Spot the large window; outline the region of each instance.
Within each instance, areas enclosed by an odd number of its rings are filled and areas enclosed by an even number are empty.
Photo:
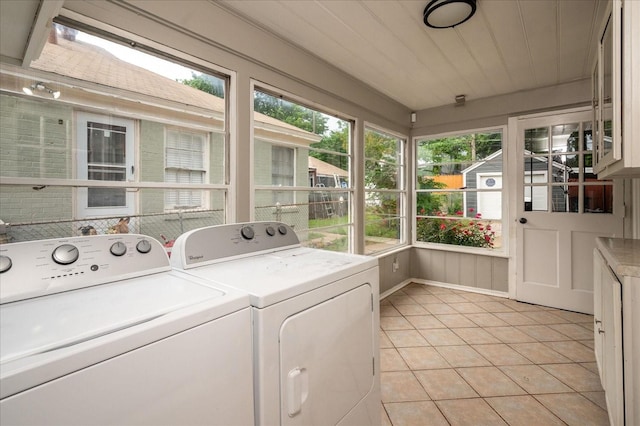
[[[255,90],[254,95],[254,155],[253,160],[255,192],[255,220],[282,221],[292,226],[304,245],[323,249],[346,252],[352,250],[353,226],[350,209],[352,197],[350,163],[351,123],[302,104],[262,90]]]
[[[497,249],[502,247],[503,166],[502,129],[451,135],[434,138],[423,138],[416,140],[416,211],[415,238],[417,243],[432,243],[488,249]]]
[[[170,241],[189,229],[226,222],[229,189],[227,151],[227,77],[214,71],[211,65],[183,55],[167,49],[160,57],[158,51],[144,46],[154,44],[139,38],[125,40],[120,37],[116,43],[80,30],[55,24],[39,57],[27,69],[3,64],[0,74],[0,101],[2,109],[0,128],[0,173],[4,181],[0,191],[0,219],[11,224],[6,240],[17,241],[94,233],[135,232]]]
[[[406,216],[405,209],[406,197],[405,174],[405,140],[386,132],[367,126],[364,133],[365,147],[365,254],[373,254],[393,248],[405,243]]]

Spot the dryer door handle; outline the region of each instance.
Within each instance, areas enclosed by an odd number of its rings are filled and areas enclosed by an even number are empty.
[[[287,377],[287,409],[289,417],[293,417],[301,412],[303,403],[305,402],[308,396],[308,376],[306,368],[295,368],[290,370]]]

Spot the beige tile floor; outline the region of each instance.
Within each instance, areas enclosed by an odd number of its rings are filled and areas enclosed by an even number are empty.
[[[382,300],[380,321],[382,424],[395,426],[416,425],[449,425],[608,425],[606,407],[593,352],[593,316],[523,303],[497,297],[427,285],[412,283]]]

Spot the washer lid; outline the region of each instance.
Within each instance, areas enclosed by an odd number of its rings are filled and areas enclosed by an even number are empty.
[[[32,355],[72,346],[102,336],[147,322],[184,307],[223,296],[224,292],[169,273],[161,273],[139,278],[6,304],[0,308],[0,364]]]

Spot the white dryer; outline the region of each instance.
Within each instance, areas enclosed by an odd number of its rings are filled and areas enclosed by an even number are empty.
[[[379,326],[379,283],[377,258],[332,252],[302,247],[293,229],[280,222],[256,222],[209,227],[188,232],[177,239],[172,252],[171,265],[196,277],[242,290],[250,294],[253,313],[256,425],[380,425],[380,398],[378,332]]]
[[[253,381],[249,298],[246,294],[227,287],[214,285],[171,269],[167,255],[159,242],[143,235],[117,234],[37,241],[0,245],[0,425],[15,425],[245,425],[254,423]]]

